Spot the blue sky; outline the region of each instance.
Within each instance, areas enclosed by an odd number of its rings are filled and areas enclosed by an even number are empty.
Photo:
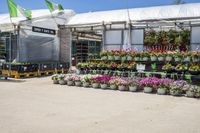
[[[105,10],[122,9],[128,8],[145,7],[151,6],[166,5],[172,4],[174,0],[51,0],[51,1],[62,4],[64,8],[68,9],[72,9],[76,12],[78,13],[82,12],[97,11]],[[14,0],[16,3],[23,7],[27,9],[42,9],[46,8],[46,6],[44,0]],[[8,0],[0,0],[0,13],[4,13],[8,12],[7,1]],[[193,3],[200,2],[200,0],[183,0],[188,3]]]

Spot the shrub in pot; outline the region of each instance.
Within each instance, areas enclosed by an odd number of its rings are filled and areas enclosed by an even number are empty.
[[[165,78],[161,78],[160,80],[159,78],[159,86],[157,90],[157,94],[160,95],[164,95],[168,92],[170,84],[172,83],[172,80],[170,79]]]
[[[130,77],[129,79],[128,77],[129,87],[129,91],[134,92],[136,92],[138,89],[140,78],[136,77]]]
[[[65,85],[66,83],[65,79],[66,75],[62,74],[61,73],[58,77],[59,83],[61,85]]]
[[[155,77],[149,77],[145,78],[141,80],[140,81],[140,86],[143,86],[144,88],[144,93],[151,93],[156,89],[158,88],[159,84],[159,79]]]
[[[81,79],[81,80],[83,87],[89,87],[91,82],[91,78],[94,76],[91,75],[86,75],[85,77],[84,75]]]
[[[53,84],[59,84],[59,78],[58,80],[59,75],[57,74],[56,74],[52,76]]]
[[[184,91],[183,92],[183,88],[187,83],[187,82],[183,80],[176,80],[178,81],[174,81],[170,86],[170,94],[174,96],[181,96],[182,95]]]

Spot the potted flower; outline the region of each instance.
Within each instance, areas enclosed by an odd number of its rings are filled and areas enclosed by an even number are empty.
[[[65,74],[61,74],[58,76],[59,84],[61,85],[65,85],[66,83],[65,79],[66,75]]]
[[[117,85],[118,86],[118,90],[123,91],[128,91],[128,87],[129,83],[126,78],[121,77],[115,80],[117,80],[116,86]]]
[[[151,62],[152,61],[157,61],[157,54],[155,52],[151,52],[150,55]]]
[[[178,81],[173,81],[175,82],[171,83],[170,88],[170,94],[174,96],[181,96],[183,92],[183,87],[188,83],[186,81],[182,80],[176,80]]]
[[[189,67],[189,72],[194,75],[198,75],[200,72],[200,65],[196,64],[194,64]]]
[[[107,52],[108,51],[105,51],[100,53],[101,60],[107,60],[108,59]]]
[[[157,90],[157,88],[159,84],[159,79],[155,77],[149,77],[145,78],[141,80],[140,81],[140,86],[144,87],[144,93],[152,93],[156,88]]]
[[[81,78],[81,83],[84,85],[82,86],[86,88],[90,86],[90,79],[88,75],[85,76]]]
[[[129,70],[134,71],[136,70],[136,64],[137,63],[133,62],[131,63],[127,66]]]
[[[195,95],[195,90],[196,88],[194,87],[197,87],[189,84],[187,84],[183,86],[183,90],[184,89],[186,93],[185,96],[191,98],[193,98]]]
[[[120,55],[122,62],[125,62],[127,58],[127,54],[126,51],[122,51],[121,50]]]
[[[166,64],[162,67],[162,71],[163,70],[169,73],[174,71],[174,66],[171,65],[173,64],[168,63]]]
[[[73,75],[69,74],[65,76],[67,77],[65,78],[67,82],[68,87],[69,86],[73,86],[74,84]]]
[[[100,87],[100,85],[99,76],[91,78],[92,87],[95,88],[95,89]]]
[[[134,55],[134,59],[135,61],[139,61],[140,59],[140,53],[138,52],[137,51]]]
[[[195,62],[199,62],[200,58],[200,52],[196,51],[194,52],[192,52],[192,61]]]
[[[166,53],[159,53],[157,54],[158,58],[158,61],[164,61],[166,55],[164,54]]]
[[[184,58],[184,62],[190,62],[191,60],[192,55],[191,52],[187,52],[183,54]]]
[[[107,51],[108,56],[108,60],[114,60],[114,52],[113,51],[109,51],[108,53]]]
[[[114,59],[116,60],[120,60],[121,59],[120,55],[120,51],[116,51],[118,50],[112,52],[114,52]]]
[[[77,75],[74,75],[71,77],[73,81],[75,84],[75,86],[81,86],[82,85],[81,81],[81,77]]]
[[[118,77],[111,77],[110,81],[109,82],[110,89],[115,90],[117,90],[118,86],[117,85],[118,81]]]
[[[186,65],[182,64],[178,64],[175,68],[175,70],[179,73],[180,73],[184,72],[188,70],[188,67]]]
[[[183,56],[183,54],[179,52],[176,53],[175,52],[173,56],[175,61],[176,62],[180,62],[182,60]]]
[[[172,61],[173,57],[173,53],[172,52],[168,52],[166,56],[165,60],[169,62]]]
[[[157,91],[157,94],[160,95],[165,95],[169,89],[169,87],[172,82],[172,80],[167,78],[163,78],[159,79],[159,87]]]
[[[143,52],[142,54],[141,52],[142,60],[143,61],[148,61],[149,59],[149,53],[147,52]]]
[[[97,80],[99,81],[101,89],[107,89],[108,88],[108,84],[111,78],[111,76],[101,76],[97,77],[98,79]]]
[[[56,74],[52,76],[53,84],[59,84],[59,77],[58,79],[59,75],[57,74]]]
[[[127,60],[127,61],[131,61],[133,58],[133,56],[134,52],[127,52],[127,58],[126,56]]]
[[[139,86],[140,78],[136,77],[130,77],[132,78],[128,78],[129,86],[129,91],[134,92],[136,92],[137,91]]]

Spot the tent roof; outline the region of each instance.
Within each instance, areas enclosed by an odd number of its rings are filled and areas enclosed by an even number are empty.
[[[95,12],[83,13],[73,16],[67,24],[68,25],[84,25],[95,24],[99,24],[103,22],[105,23],[120,22],[129,21],[129,17],[128,17],[130,14],[130,20],[133,21],[141,21],[160,20],[164,20],[175,19],[173,20],[181,19],[196,18],[200,18],[200,3],[194,3],[190,4],[173,5],[163,6],[150,7],[142,8],[137,8],[126,10],[128,9],[120,10],[103,11]],[[128,16],[128,12],[129,10],[129,14]]]
[[[34,24],[35,22],[40,23],[38,22],[43,23],[44,26],[52,27],[56,27],[55,20],[53,20],[52,16],[48,9],[41,9],[39,10],[32,10],[32,19],[31,23]],[[9,14],[0,14],[0,30],[5,31],[9,29],[12,30],[12,25]],[[59,24],[66,24],[64,23],[68,22],[69,18],[75,15],[75,12],[72,10],[66,10],[65,9],[64,14],[63,14],[58,17],[54,17],[56,18],[56,22]],[[21,23],[26,22],[26,18],[22,16],[16,18],[12,18],[12,22],[17,25]],[[47,24],[44,24],[45,23]]]

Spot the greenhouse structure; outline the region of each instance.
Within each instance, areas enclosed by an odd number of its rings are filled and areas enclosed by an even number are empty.
[[[71,10],[66,10],[61,13],[59,13],[55,16],[50,14],[48,10],[33,10],[33,20],[26,20],[22,17],[15,20],[9,18],[9,14],[1,14],[0,17],[0,58],[4,58],[9,62],[69,62],[73,64],[86,61],[89,55],[98,55],[100,51],[109,50],[132,50],[141,51],[149,49],[155,49],[176,50],[177,48],[183,50],[200,50],[200,3],[191,4],[173,5],[152,7],[118,10],[93,12],[77,14]],[[172,37],[171,42],[165,40],[169,35],[173,36],[175,32],[178,37],[174,38]],[[150,36],[154,33],[158,35],[151,38]]]

